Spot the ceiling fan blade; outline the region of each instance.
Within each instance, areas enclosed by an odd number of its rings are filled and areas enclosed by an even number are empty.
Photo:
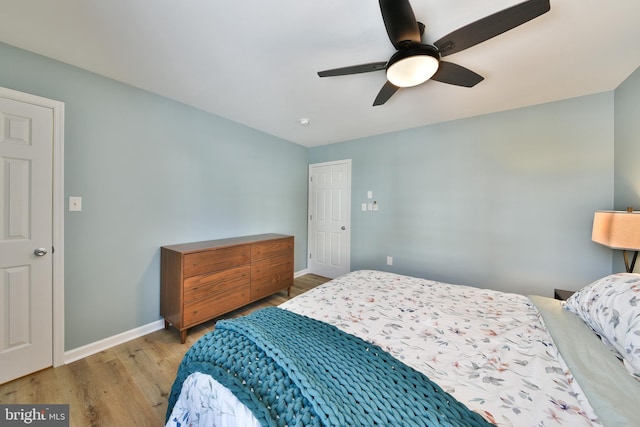
[[[372,63],[350,66],[339,68],[322,71],[318,72],[319,77],[327,77],[347,75],[377,71],[384,70],[386,66],[387,62],[376,62]]]
[[[390,40],[396,49],[400,49],[404,41],[405,42],[421,43],[421,35],[419,26],[412,9],[409,0],[379,0],[383,20]]]
[[[550,7],[549,0],[529,0],[488,16],[458,29],[436,41],[434,45],[440,50],[441,56],[445,56],[453,54],[476,45],[525,23],[549,11]]]
[[[438,71],[430,78],[433,80],[454,85],[468,87],[472,87],[481,82],[484,78],[476,73],[464,67],[450,62],[440,61]]]
[[[383,104],[400,88],[387,81],[383,87],[382,87],[374,101],[373,106],[377,106]]]

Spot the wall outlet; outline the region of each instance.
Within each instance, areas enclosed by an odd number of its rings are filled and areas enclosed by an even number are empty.
[[[391,256],[387,256],[387,265],[393,265],[393,257]]]
[[[82,197],[76,197],[73,196],[69,197],[69,211],[82,211]]]

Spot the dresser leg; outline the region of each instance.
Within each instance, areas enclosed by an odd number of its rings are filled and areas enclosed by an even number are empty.
[[[290,297],[291,293],[291,286],[287,288],[287,297]]]
[[[182,344],[184,344],[186,340],[187,332],[186,328],[185,330],[180,331],[181,341]]]
[[[169,329],[170,325],[170,324],[165,318],[164,323],[164,329],[167,330]]]

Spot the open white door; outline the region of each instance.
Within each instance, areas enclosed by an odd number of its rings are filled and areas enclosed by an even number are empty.
[[[332,278],[345,274],[350,271],[350,235],[351,223],[350,219],[351,205],[351,159],[309,165],[309,180],[308,257],[308,269],[310,273]]]
[[[54,315],[53,258],[53,202],[54,112],[53,108],[3,97],[4,93],[0,91],[0,206],[0,310],[0,384],[52,365],[54,361],[53,324]]]

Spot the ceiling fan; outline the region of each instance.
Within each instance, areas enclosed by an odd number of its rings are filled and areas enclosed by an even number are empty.
[[[500,11],[462,27],[435,41],[433,45],[423,44],[421,39],[425,26],[416,20],[414,13],[408,0],[379,0],[381,12],[388,36],[397,51],[387,62],[376,62],[333,69],[317,72],[320,77],[338,76],[386,70],[387,81],[379,92],[373,104],[375,106],[384,104],[400,87],[410,87],[419,85],[430,79],[457,86],[472,87],[484,80],[482,76],[462,66],[449,62],[441,61],[441,57],[453,54],[476,45],[525,23],[549,11],[550,7],[549,0],[529,0]]]

